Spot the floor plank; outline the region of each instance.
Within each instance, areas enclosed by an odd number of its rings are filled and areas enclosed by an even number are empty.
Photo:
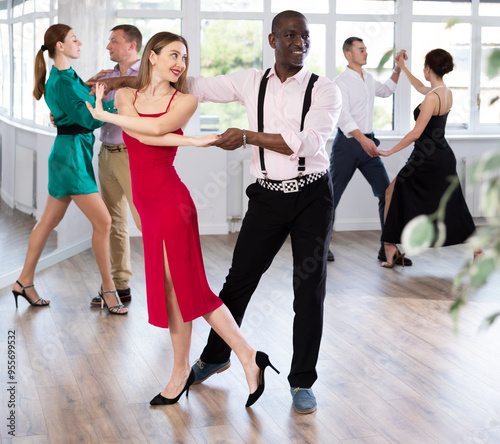
[[[8,435],[6,425],[0,426],[1,444],[106,443],[267,443],[417,444],[500,443],[500,356],[498,349],[500,322],[483,331],[480,327],[485,317],[499,309],[500,276],[496,273],[487,285],[472,295],[469,304],[462,310],[456,330],[448,310],[453,300],[452,280],[470,254],[467,245],[426,252],[415,258],[413,267],[384,270],[376,258],[379,232],[345,232],[335,233],[332,245],[337,260],[329,264],[323,340],[318,365],[319,378],[314,387],[319,406],[316,413],[301,416],[293,412],[287,377],[291,360],[292,292],[291,247],[287,241],[270,268],[263,277],[247,311],[241,330],[252,346],[268,353],[281,374],[266,372],[266,392],[251,410],[244,407],[248,394],[243,369],[235,358],[230,369],[193,388],[176,405],[151,408],[149,402],[167,383],[173,361],[169,331],[148,325],[142,242],[137,237],[131,240],[134,277],[131,283],[133,295],[129,316],[118,317],[88,306],[90,301],[101,284],[91,249],[35,275],[37,288],[42,296],[53,300],[49,308],[32,308],[22,299],[16,311],[10,288],[0,289],[0,363],[6,369],[8,331],[15,330],[16,356],[16,438]],[[208,279],[213,290],[219,292],[229,268],[236,234],[201,237]],[[210,328],[202,318],[194,321],[191,354],[193,362],[202,350]],[[5,369],[0,375],[4,388],[9,382]],[[3,392],[0,413],[8,414]]]

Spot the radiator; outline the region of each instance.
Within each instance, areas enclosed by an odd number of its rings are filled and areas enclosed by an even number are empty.
[[[34,150],[26,148],[20,145],[16,145],[15,158],[15,190],[14,195],[15,205],[20,207],[25,210],[32,209],[36,206],[35,201],[36,195],[35,191],[36,175],[36,154]]]
[[[480,206],[480,196],[482,184],[481,183],[474,185],[467,181],[466,172],[477,159],[477,157],[463,157],[457,161],[457,172],[459,176],[464,196],[468,207],[473,217],[478,218],[483,218],[485,215]],[[496,175],[500,177],[500,169]]]

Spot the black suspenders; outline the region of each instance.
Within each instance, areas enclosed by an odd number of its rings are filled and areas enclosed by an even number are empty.
[[[268,75],[271,68],[268,68],[265,72],[260,83],[258,99],[258,132],[263,132],[264,128],[264,100],[268,79]],[[304,98],[301,120],[300,132],[303,130],[304,126],[305,117],[311,105],[312,90],[314,85],[319,76],[313,73],[311,76],[307,86]],[[267,173],[264,160],[264,147],[259,147],[260,162],[263,175],[267,180]],[[298,164],[299,177],[301,177],[305,169],[305,157],[300,157]]]

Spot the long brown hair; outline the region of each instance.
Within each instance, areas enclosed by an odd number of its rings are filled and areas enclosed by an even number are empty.
[[[33,95],[39,101],[45,92],[46,72],[46,65],[43,53],[46,49],[50,58],[54,59],[56,51],[56,46],[57,42],[64,42],[67,35],[72,28],[64,24],[54,24],[47,29],[44,36],[44,43],[38,52],[35,59],[34,70],[35,81]]]
[[[160,32],[151,37],[151,38],[146,45],[143,54],[137,80],[137,86],[140,91],[148,86],[149,86],[152,80],[152,75],[153,67],[149,58],[152,51],[159,55],[162,49],[173,42],[178,41],[184,44],[186,48],[187,57],[186,58],[186,68],[176,83],[170,83],[174,88],[183,93],[187,92],[187,73],[189,65],[189,51],[187,43],[183,36],[168,32]]]

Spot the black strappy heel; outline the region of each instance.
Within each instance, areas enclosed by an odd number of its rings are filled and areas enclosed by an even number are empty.
[[[48,306],[51,302],[46,300],[42,298],[40,298],[33,302],[27,297],[26,292],[25,290],[29,288],[33,288],[34,284],[27,286],[23,286],[20,282],[16,280],[16,283],[21,287],[22,291],[21,293],[14,290],[12,290],[12,292],[15,298],[16,308],[17,310],[18,306],[18,297],[20,296],[24,298],[29,302],[31,306],[39,307]]]
[[[101,311],[106,306],[110,314],[119,315],[124,315],[128,314],[128,309],[126,309],[124,305],[121,302],[120,298],[119,298],[117,290],[103,291],[101,287],[101,292],[100,290],[99,295],[101,298]],[[110,294],[108,293],[112,293],[114,294],[116,299],[117,305],[113,306],[109,306],[104,297],[104,294]],[[119,311],[123,309],[127,310],[121,312]]]

